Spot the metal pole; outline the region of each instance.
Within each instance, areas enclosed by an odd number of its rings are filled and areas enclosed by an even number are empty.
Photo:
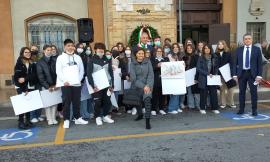
[[[179,0],[179,7],[178,5],[179,9],[179,21],[178,19],[179,23],[179,35],[180,43],[182,43],[182,4],[183,6],[182,0]]]

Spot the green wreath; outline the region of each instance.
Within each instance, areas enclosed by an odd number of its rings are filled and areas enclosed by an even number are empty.
[[[148,25],[147,26],[143,25],[139,26],[137,26],[133,31],[129,39],[129,43],[128,41],[129,46],[134,47],[132,46],[136,46],[139,43],[140,39],[141,32],[147,32],[152,40],[152,38],[160,37],[159,36],[158,31],[154,28]]]

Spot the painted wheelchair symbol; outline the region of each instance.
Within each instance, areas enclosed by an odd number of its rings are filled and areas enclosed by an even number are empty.
[[[33,132],[29,129],[29,130],[18,131],[16,132],[8,133],[4,134],[1,138],[0,136],[0,140],[5,141],[14,141],[26,139],[32,136],[33,136]]]
[[[245,115],[241,115],[241,117],[235,117],[232,119],[237,120],[249,120],[258,121],[262,121],[270,119],[270,116],[262,114],[259,114],[255,117],[250,114],[243,114]]]

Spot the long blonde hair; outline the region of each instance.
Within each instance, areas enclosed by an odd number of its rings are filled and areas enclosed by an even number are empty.
[[[217,44],[216,53],[222,52],[221,51],[218,47],[219,43],[223,44],[224,46],[224,52],[229,52],[230,49],[229,48],[227,45],[226,41],[224,40],[219,40]]]

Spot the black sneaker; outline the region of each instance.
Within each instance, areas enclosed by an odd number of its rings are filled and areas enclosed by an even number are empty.
[[[20,129],[24,130],[28,129],[24,123],[23,122],[19,122],[18,125],[18,129]]]
[[[26,121],[25,125],[28,129],[31,128],[35,127],[35,125],[29,121]]]

